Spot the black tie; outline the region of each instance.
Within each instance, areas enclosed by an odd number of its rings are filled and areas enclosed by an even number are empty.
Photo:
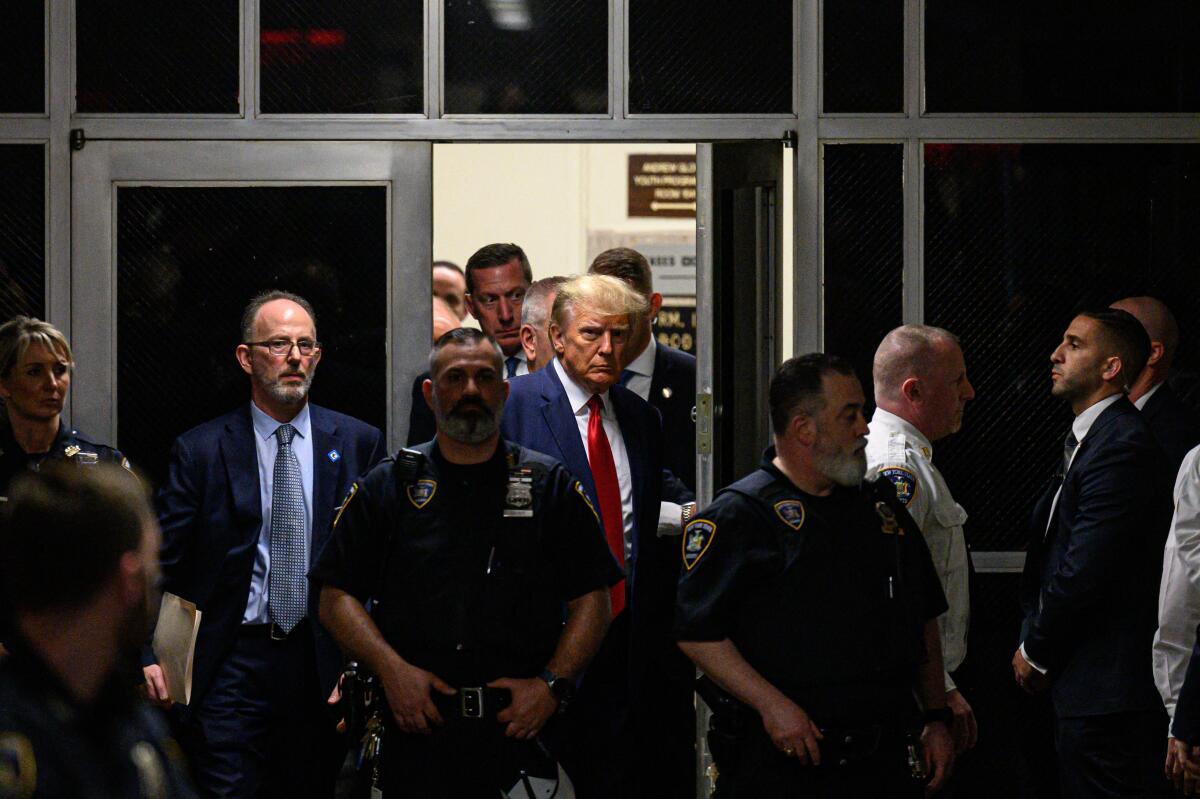
[[[1070,466],[1072,457],[1075,450],[1079,443],[1075,436],[1072,428],[1068,433],[1063,446],[1062,474],[1064,479]]]
[[[506,376],[508,380],[516,376],[516,372],[520,360],[516,355],[507,357],[505,362],[506,366]]]

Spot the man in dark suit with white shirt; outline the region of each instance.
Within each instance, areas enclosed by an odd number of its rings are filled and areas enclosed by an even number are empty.
[[[255,297],[246,308],[236,358],[250,379],[251,402],[182,434],[173,446],[167,479],[159,494],[164,589],[195,603],[202,614],[195,650],[191,700],[179,718],[197,782],[206,794],[219,797],[331,797],[346,745],[335,732],[336,718],[326,702],[333,702],[343,657],[317,619],[317,596],[309,594],[306,573],[328,537],[335,508],[355,478],[383,458],[385,445],[381,431],[356,419],[308,403],[308,391],[321,355],[312,307],[302,297],[275,290]],[[144,667],[151,697],[164,701],[168,688],[159,665]]]
[[[1170,479],[1165,470],[1163,453],[1143,418],[1125,394],[1146,363],[1151,344],[1140,322],[1126,311],[1108,309],[1077,315],[1051,356],[1052,395],[1069,402],[1076,416],[1064,444],[1062,474],[1036,505],[1021,590],[1024,619],[1021,642],[1012,662],[1016,681],[1031,693],[1049,688],[1055,715],[1055,738],[1064,797],[1138,797],[1163,795],[1167,787],[1162,771],[1166,743],[1165,714],[1154,684],[1151,659],[1163,546],[1171,511]]]
[[[662,453],[662,429],[656,409],[618,384],[625,346],[648,308],[644,297],[616,278],[589,274],[560,285],[553,308],[549,333],[557,356],[547,367],[513,380],[501,430],[504,438],[559,459],[580,482],[599,515],[611,549],[628,578],[613,590],[613,622],[602,647],[585,674],[568,715],[572,776],[579,797],[693,797],[694,749],[691,722],[691,685],[671,677],[676,651],[669,637],[679,565],[679,535],[660,536]]]
[[[480,248],[468,260],[465,268],[466,290],[466,306],[483,331],[497,341],[505,357],[505,379],[529,372],[520,337],[521,310],[525,295],[532,282],[531,265],[522,248],[512,243],[493,243]],[[429,372],[423,372],[413,381],[407,444],[412,446],[432,439],[436,432],[436,420],[423,395],[423,384],[429,377]]]
[[[1112,308],[1127,311],[1141,322],[1151,341],[1150,353],[1146,364],[1129,391],[1129,398],[1142,413],[1143,417],[1168,457],[1171,474],[1174,476],[1187,452],[1200,443],[1200,420],[1194,410],[1185,404],[1167,383],[1179,345],[1179,330],[1174,315],[1164,303],[1152,297],[1140,296],[1126,298],[1112,304]]]
[[[652,271],[647,259],[639,252],[630,248],[612,248],[597,255],[589,268],[589,274],[603,274],[618,278],[647,298],[650,310],[634,331],[625,352],[626,361],[620,383],[659,410],[663,420],[664,440],[664,465],[688,490],[682,491],[665,486],[664,498],[680,503],[692,500],[696,481],[696,430],[693,416],[696,394],[696,358],[686,352],[658,343],[653,334],[653,323],[663,304],[662,295],[654,291]]]

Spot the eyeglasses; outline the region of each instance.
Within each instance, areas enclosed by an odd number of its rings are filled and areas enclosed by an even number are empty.
[[[296,341],[288,339],[278,338],[264,341],[242,342],[247,346],[259,346],[267,348],[271,355],[278,357],[290,354],[293,347],[297,348],[301,356],[307,357],[312,355],[321,348],[321,343],[310,339],[303,339]]]
[[[519,306],[523,303],[527,290],[524,288],[516,288],[502,295],[512,306]],[[500,299],[500,295],[483,294],[473,297],[476,304],[490,310],[496,306]]]

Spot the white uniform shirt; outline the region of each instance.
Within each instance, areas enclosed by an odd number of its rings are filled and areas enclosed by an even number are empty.
[[[1185,456],[1177,476],[1174,492],[1174,513],[1165,546],[1159,598],[1159,628],[1155,636],[1153,648],[1153,670],[1156,684],[1172,723],[1177,701],[1192,654],[1197,625],[1200,621],[1200,447],[1196,447]]]
[[[904,503],[923,534],[948,603],[949,609],[938,618],[947,691],[956,688],[948,673],[961,665],[966,655],[970,610],[968,585],[969,569],[963,526],[968,514],[952,497],[943,477],[932,462],[932,447],[928,439],[906,420],[880,408],[876,410],[870,423],[867,444],[868,480],[880,475],[890,480],[896,488],[898,498]]]

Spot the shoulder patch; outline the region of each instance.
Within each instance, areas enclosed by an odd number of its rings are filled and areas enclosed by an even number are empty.
[[[336,529],[342,515],[348,505],[358,492],[359,486],[356,481],[351,486],[346,496],[343,501],[335,510],[335,515],[331,528]]]
[[[914,473],[907,469],[900,467],[889,467],[881,470],[880,475],[888,480],[893,484],[897,498],[908,508],[917,493],[917,479]]]
[[[437,485],[437,481],[430,479],[422,479],[410,484],[406,488],[407,496],[410,501],[418,510],[423,508],[433,497],[436,491]]]
[[[4,799],[28,799],[33,795],[37,782],[37,767],[33,747],[28,738],[17,732],[0,732],[0,796]]]
[[[786,500],[775,503],[774,508],[777,515],[782,521],[794,530],[799,530],[805,521],[806,515],[804,506],[800,500],[791,499],[793,500]]]
[[[603,524],[596,509],[587,494],[582,485],[578,480],[573,480],[573,488],[580,497],[596,519],[598,525],[603,529]]]
[[[713,522],[706,519],[695,519],[686,526],[682,539],[682,555],[685,568],[690,571],[707,551],[711,544],[718,526]]]

